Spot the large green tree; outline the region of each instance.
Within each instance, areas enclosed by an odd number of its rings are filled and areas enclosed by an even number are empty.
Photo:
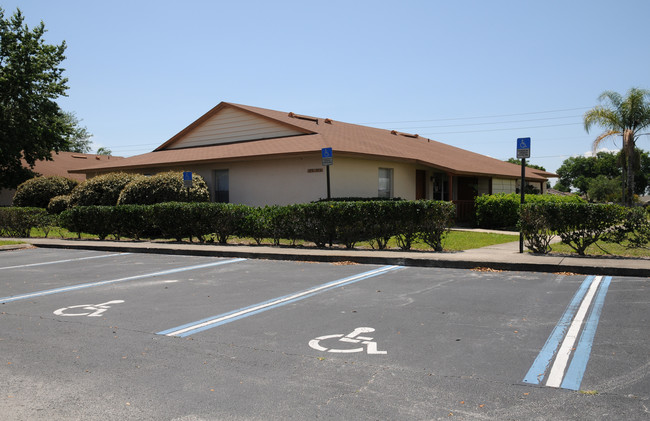
[[[639,167],[636,158],[636,142],[642,131],[650,127],[650,90],[631,88],[625,97],[615,91],[604,91],[598,99],[605,105],[598,105],[584,114],[584,125],[587,132],[594,126],[599,126],[605,129],[593,142],[594,152],[605,140],[618,136],[622,136],[622,146],[623,158],[622,162],[623,178],[623,201],[630,206],[634,193],[635,173]]]
[[[602,182],[603,177],[610,181],[609,186],[617,181],[620,191],[621,183],[621,165],[623,161],[623,152],[614,153],[601,151],[594,156],[590,157],[579,156],[565,159],[556,172],[559,176],[559,180],[554,187],[559,190],[568,191],[573,188],[583,194],[587,193],[593,181],[600,177]],[[645,193],[650,187],[650,154],[637,148],[635,151],[635,159],[638,164],[639,169],[636,173],[635,178],[634,193],[641,195]]]
[[[71,131],[67,139],[68,143],[62,150],[79,153],[89,153],[91,150],[91,139],[92,135],[85,126],[81,126],[80,121],[74,113],[70,112],[64,112],[63,117],[65,123],[71,127]]]
[[[74,126],[56,102],[59,97],[66,96],[67,80],[63,75],[64,69],[59,66],[65,58],[64,54],[66,47],[65,40],[59,45],[49,45],[44,41],[45,27],[43,22],[31,30],[24,22],[24,17],[19,9],[9,18],[5,18],[4,10],[0,7],[0,187],[14,187],[25,174],[21,158],[31,167],[39,160],[50,160],[52,151],[68,149]]]

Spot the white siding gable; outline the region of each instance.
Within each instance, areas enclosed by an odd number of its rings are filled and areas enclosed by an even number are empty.
[[[304,133],[278,123],[245,112],[237,109],[226,107],[194,129],[165,149],[175,149],[245,141],[299,135]]]

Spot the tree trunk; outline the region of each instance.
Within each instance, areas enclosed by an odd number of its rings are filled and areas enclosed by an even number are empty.
[[[634,189],[634,170],[635,148],[634,135],[633,131],[628,129],[624,131],[623,136],[624,159],[626,163],[626,173],[623,175],[626,179],[623,199],[626,206],[631,206],[633,201]]]

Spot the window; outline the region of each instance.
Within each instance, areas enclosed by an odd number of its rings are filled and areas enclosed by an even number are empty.
[[[229,203],[229,174],[228,170],[216,170],[214,179],[215,179],[215,194],[214,196],[215,202],[225,203]]]
[[[393,169],[385,168],[379,168],[378,196],[378,197],[383,198],[393,198]]]

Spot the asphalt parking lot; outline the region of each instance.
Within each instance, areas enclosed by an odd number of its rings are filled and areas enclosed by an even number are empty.
[[[139,419],[172,420],[333,418],[337,419],[648,419],[650,415],[650,279],[523,272],[478,272],[470,270],[99,252],[82,250],[28,249],[0,253],[0,411],[5,419]]]

